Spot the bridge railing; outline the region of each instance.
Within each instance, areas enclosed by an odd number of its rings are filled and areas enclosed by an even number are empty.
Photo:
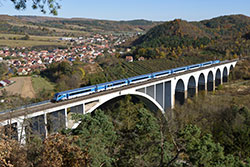
[[[22,106],[12,109],[9,109],[4,111],[0,111],[0,114],[2,114],[10,112],[16,110],[24,109],[30,107],[38,106],[39,105],[46,104],[50,102],[50,100],[45,100],[47,101],[44,101],[36,103],[29,104]]]

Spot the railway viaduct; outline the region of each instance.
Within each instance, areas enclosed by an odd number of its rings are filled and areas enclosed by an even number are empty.
[[[126,95],[133,95],[139,97],[140,99],[154,110],[159,110],[164,113],[168,109],[174,108],[176,103],[183,104],[186,98],[195,96],[200,91],[214,91],[215,87],[228,81],[228,77],[231,71],[235,66],[238,60],[232,60],[228,61],[224,61],[216,64],[173,74],[125,86],[88,95],[56,103],[52,103],[47,101],[29,106],[23,107],[19,109],[2,112],[0,112],[0,127],[12,127],[14,133],[13,137],[24,143],[25,141],[25,134],[36,134],[45,137],[49,134],[57,131],[62,128],[76,128],[80,122],[75,122],[71,119],[71,115],[74,113],[82,114],[89,113],[93,111],[105,103],[115,98]]]

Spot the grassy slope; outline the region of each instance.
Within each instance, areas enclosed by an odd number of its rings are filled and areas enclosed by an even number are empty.
[[[53,84],[45,79],[41,77],[32,77],[32,82],[35,93],[38,94],[42,91],[44,90],[49,91],[53,91],[54,89],[54,84]]]

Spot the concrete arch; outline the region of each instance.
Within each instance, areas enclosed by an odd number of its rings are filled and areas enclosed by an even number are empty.
[[[175,102],[176,102],[182,105],[183,103],[184,105],[185,97],[185,88],[184,81],[181,79],[179,79],[176,85],[175,90]]]
[[[221,78],[222,78],[220,69],[219,68],[216,70],[215,79],[215,86],[217,86],[221,84]]]
[[[194,76],[191,76],[188,81],[188,86],[187,93],[188,97],[194,97],[197,92],[196,91],[196,82]]]
[[[201,91],[206,89],[206,85],[205,76],[202,72],[199,76],[198,81],[198,91]]]
[[[207,78],[207,91],[213,91],[214,89],[214,76],[212,72],[213,71],[209,71]]]
[[[102,100],[97,104],[91,108],[88,112],[89,113],[91,113],[92,112],[105,103],[111,100],[122,96],[129,95],[141,97],[140,99],[144,99],[142,98],[146,99],[154,104],[157,108],[157,110],[161,110],[163,114],[164,112],[164,110],[160,104],[154,99],[150,96],[144,93],[135,91],[136,92],[131,93],[133,92],[124,94],[118,94],[114,96],[105,98]]]
[[[224,67],[223,71],[223,75],[222,82],[224,83],[228,82],[228,72],[227,67]]]
[[[88,109],[87,113],[90,113],[94,111],[99,107],[109,101],[116,98],[127,95],[132,95],[140,97],[140,99],[146,100],[147,102],[151,102],[151,104],[154,104],[156,109],[162,111],[162,114],[164,114],[164,110],[160,104],[150,96],[144,93],[135,91],[136,92],[132,92],[123,94],[117,94],[114,96],[109,96],[104,98],[98,103],[89,110]],[[73,125],[72,129],[79,127],[77,126],[82,122],[77,122]]]

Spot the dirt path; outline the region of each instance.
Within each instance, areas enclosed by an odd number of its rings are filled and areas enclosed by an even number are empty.
[[[15,83],[7,87],[5,87],[6,91],[11,94],[20,94],[22,98],[23,96],[24,98],[28,97],[33,98],[35,97],[35,93],[33,88],[32,83],[31,77],[13,77],[15,78],[10,78],[10,80],[15,81]]]

